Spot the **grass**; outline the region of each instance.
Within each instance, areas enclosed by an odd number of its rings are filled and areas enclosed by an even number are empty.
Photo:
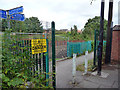
[[[77,71],[84,71],[85,68],[84,67],[85,63],[81,64],[79,64],[76,68]],[[88,71],[92,71],[93,65],[93,60],[89,60],[88,63]]]

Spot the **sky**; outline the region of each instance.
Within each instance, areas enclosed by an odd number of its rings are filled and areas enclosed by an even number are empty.
[[[21,6],[23,6],[24,9],[23,14],[25,14],[25,17],[28,18],[33,16],[34,17],[38,17],[40,21],[46,22],[45,21],[49,22],[49,27],[49,29],[51,25],[50,24],[53,21],[55,21],[55,28],[58,29],[69,29],[69,31],[72,26],[73,28],[73,25],[77,25],[77,26],[79,30],[83,29],[85,24],[89,18],[94,18],[96,16],[100,16],[101,2],[101,0],[95,0],[92,4],[92,5],[90,4],[91,0],[0,0],[0,9],[6,10]],[[112,0],[114,1],[113,8],[113,25],[117,25],[118,23],[118,3],[120,0]],[[106,20],[108,20],[108,16],[109,0],[105,0],[105,11],[104,16]]]

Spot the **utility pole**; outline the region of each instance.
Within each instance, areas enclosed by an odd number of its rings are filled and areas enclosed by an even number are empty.
[[[101,9],[100,22],[100,30],[99,39],[98,52],[98,73],[96,74],[101,75],[101,68],[102,62],[102,58],[103,44],[103,37],[104,23],[104,6],[105,0],[101,0]]]
[[[108,23],[107,32],[107,36],[106,49],[105,60],[105,64],[109,64],[111,61],[111,43],[112,39],[111,41],[112,37],[112,34],[111,36],[112,30],[111,31],[112,25],[112,20],[113,6],[113,0],[109,0],[109,6],[108,19]]]
[[[55,22],[53,20],[51,24],[52,26],[52,76],[53,84],[53,88],[56,89],[56,73],[55,75],[56,71],[56,67],[55,54]]]

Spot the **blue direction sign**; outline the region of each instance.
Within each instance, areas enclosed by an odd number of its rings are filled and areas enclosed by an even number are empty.
[[[24,21],[25,17],[24,14],[14,14],[10,16],[11,21],[12,20],[23,21]]]
[[[9,15],[20,13],[24,12],[23,11],[23,6],[19,7],[12,9],[8,11],[9,13]]]
[[[0,10],[0,18],[6,19],[7,18],[7,14],[5,10]]]

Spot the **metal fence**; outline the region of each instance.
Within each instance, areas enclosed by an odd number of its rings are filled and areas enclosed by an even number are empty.
[[[48,47],[49,49],[48,44],[48,39],[46,39],[47,48],[47,52],[40,53],[34,54],[32,54],[32,39],[28,39],[24,38],[26,39],[16,39],[16,41],[12,44],[10,49],[13,54],[13,55],[18,56],[21,58],[16,62],[19,63],[21,65],[28,63],[27,64],[27,68],[26,68],[28,73],[27,74],[31,77],[36,75],[37,76],[41,74],[44,74],[45,75],[45,79],[49,79],[49,74],[48,76],[49,70],[49,60]],[[41,38],[33,38],[34,40],[37,39],[41,39]],[[46,82],[45,85],[48,85],[48,82]],[[19,36],[19,34],[16,35]],[[42,40],[43,39],[45,38],[42,38]],[[23,61],[26,60],[25,62]],[[25,72],[24,74],[26,74]]]
[[[78,55],[83,54],[87,49],[87,51],[91,51],[92,47],[91,46],[91,41],[86,41],[88,42],[67,42],[67,57],[70,57],[74,54],[72,53],[76,53]]]

